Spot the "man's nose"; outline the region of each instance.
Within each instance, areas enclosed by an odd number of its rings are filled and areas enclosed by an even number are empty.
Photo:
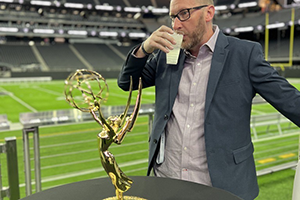
[[[173,27],[173,30],[179,30],[181,28],[182,24],[180,23],[182,23],[178,18],[177,16],[173,21],[172,25],[173,25],[172,29]]]

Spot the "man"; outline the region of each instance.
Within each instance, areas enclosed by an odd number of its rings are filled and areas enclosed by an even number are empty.
[[[226,36],[212,23],[215,9],[211,0],[170,0],[170,14],[173,30],[163,25],[140,45],[130,52],[120,74],[118,81],[118,86],[124,90],[129,90],[130,75],[133,77],[134,86],[137,90],[138,80],[142,76],[143,87],[155,86],[156,94],[155,114],[152,133],[149,140],[149,161],[148,176],[153,168],[154,175],[158,176],[182,179],[216,187],[229,191],[244,199],[254,199],[258,194],[258,189],[255,166],[253,155],[253,145],[251,141],[250,122],[252,99],[258,93],[284,115],[300,127],[300,93],[275,71],[264,58],[261,46],[257,43]],[[172,32],[182,32],[184,36],[179,60],[177,65],[166,65],[166,54],[175,42],[171,36]],[[159,51],[148,61],[148,55],[156,50]]]

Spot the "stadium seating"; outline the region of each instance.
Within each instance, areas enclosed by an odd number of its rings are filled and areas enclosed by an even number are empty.
[[[0,49],[0,58],[1,62],[6,63],[8,63],[14,66],[15,67],[19,67],[22,65],[27,64],[38,63],[38,61],[31,48],[28,44],[22,45],[15,44],[9,45],[5,44],[1,44]]]
[[[78,44],[74,44],[74,46],[83,57],[92,65],[94,69],[100,69],[108,71],[111,70],[119,70],[122,65],[122,63],[125,61],[117,54],[122,52],[115,52],[108,46],[110,45],[102,44],[82,44],[76,43]]]
[[[128,52],[133,46],[119,46],[115,44],[99,44],[77,43],[74,44],[60,44],[38,45],[36,47],[38,53],[45,62],[50,71],[73,71],[74,69],[89,68],[91,67],[96,70],[105,70],[103,71],[119,70],[123,63]],[[1,58],[2,62],[12,64],[13,68],[12,71],[25,71],[20,68],[23,64],[27,64],[32,63],[41,64],[38,60],[36,56],[33,52],[30,46],[26,44],[21,44],[17,45],[0,45]],[[90,65],[88,66],[84,63],[86,62]]]
[[[83,68],[84,64],[82,62],[74,53],[69,47],[69,44],[53,44],[55,45],[51,45],[37,46],[37,48],[49,68],[55,70],[61,71],[66,70],[72,70],[80,68]]]
[[[134,43],[134,41],[131,45],[127,46],[124,46],[112,45],[119,50],[122,54],[126,56],[130,50],[133,46],[138,45],[138,43]]]

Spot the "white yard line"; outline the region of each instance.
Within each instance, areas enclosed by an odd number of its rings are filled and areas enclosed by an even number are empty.
[[[44,159],[56,157],[61,156],[73,155],[75,154],[77,155],[83,153],[90,152],[94,152],[99,150],[96,148],[92,148],[94,149],[85,150],[75,151],[66,153],[50,155],[46,156],[41,156],[40,159]],[[148,141],[139,141],[141,142],[136,142],[130,143],[119,145],[115,145],[109,148],[112,149],[119,148],[128,146],[132,146],[142,144],[148,143]]]
[[[57,167],[64,167],[66,166],[79,164],[84,163],[96,161],[100,161],[100,158],[96,157],[98,158],[95,158],[83,160],[72,162],[65,163],[53,165],[48,165],[44,167],[41,168],[42,170],[52,168],[50,169]],[[136,154],[148,152],[148,149],[144,150],[142,150],[131,152],[124,153],[118,154],[114,154],[114,156],[118,158],[122,156],[126,156]]]
[[[261,114],[268,114],[265,112],[259,111],[255,109],[252,109],[253,112],[263,115]]]
[[[33,86],[33,88],[43,92],[45,92],[49,94],[57,95],[58,96],[62,96],[63,94],[63,92],[58,92],[51,90],[39,87],[40,86]]]
[[[95,136],[95,139],[82,140],[73,142],[69,142],[53,144],[49,145],[40,145],[40,149],[47,148],[57,147],[64,146],[72,145],[77,144],[87,143],[97,141],[97,139]],[[126,135],[126,138],[130,137],[134,137],[142,135],[145,135],[149,133],[147,132],[141,132],[137,133],[131,134]],[[50,136],[52,137],[67,136],[65,135],[53,135],[55,136]],[[40,136],[40,138],[48,138],[46,137]],[[30,149],[34,149],[32,148],[34,147],[30,148]],[[70,135],[69,133],[68,135]],[[96,134],[94,135],[96,136]]]
[[[61,143],[54,144],[50,145],[44,145],[40,146],[40,149],[49,148],[58,147],[70,145],[79,144],[91,142],[93,142],[97,141],[96,138],[95,139],[83,140],[73,142]]]
[[[254,156],[255,154],[256,156],[260,154],[271,153],[269,152],[277,151],[281,150],[279,154],[277,155],[280,155],[284,153],[285,152],[284,149],[294,148],[295,150],[296,151],[299,145],[297,144],[292,144],[290,145],[282,146],[274,148],[266,149],[268,150],[263,150],[258,152],[254,152]],[[257,161],[259,158],[259,160],[267,158],[271,157],[270,156],[270,154],[268,154],[268,156],[258,158]],[[271,154],[272,156],[275,154]]]
[[[253,139],[252,142],[255,143],[268,141],[276,139],[283,138],[291,136],[300,135],[300,132],[298,131],[294,131],[296,132],[288,133],[284,134],[275,136],[269,137],[258,139]]]
[[[104,171],[103,167],[99,167],[99,168],[90,169],[90,170],[79,171],[68,173],[64,175],[60,175],[48,177],[43,178],[41,182],[43,183],[55,181],[64,179],[76,177],[90,174],[97,173]],[[130,166],[137,165],[141,164],[148,163],[148,159],[139,159],[141,160],[137,160],[123,163],[119,164],[119,167],[122,168]],[[21,187],[25,187],[25,183],[18,185]],[[35,184],[34,182],[33,184]]]
[[[37,110],[28,104],[17,97],[12,93],[5,90],[4,88],[0,87],[1,90],[5,92],[12,98],[18,102],[22,105],[27,108],[31,111],[34,112],[38,112]]]

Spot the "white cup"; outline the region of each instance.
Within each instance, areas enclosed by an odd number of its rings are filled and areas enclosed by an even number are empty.
[[[176,65],[178,61],[179,55],[180,50],[183,37],[183,35],[182,34],[175,33],[171,34],[170,35],[175,39],[176,43],[177,44],[173,45],[173,49],[168,51],[170,52],[168,53],[167,54],[166,60],[167,64],[171,64]]]

